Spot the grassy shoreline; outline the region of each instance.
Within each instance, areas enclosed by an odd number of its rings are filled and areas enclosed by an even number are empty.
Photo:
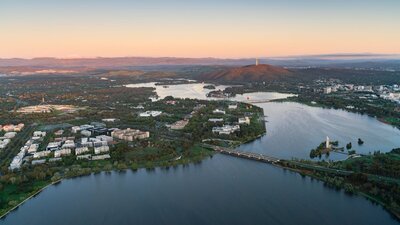
[[[125,171],[129,170],[136,171],[139,169],[153,170],[156,168],[167,168],[179,166],[185,166],[192,163],[194,164],[199,163],[208,157],[212,157],[214,154],[214,152],[206,149],[202,149],[202,155],[188,158],[182,158],[178,160],[170,159],[171,160],[161,161],[155,162],[150,164],[146,162],[147,163],[132,164],[123,168],[116,166],[109,169],[104,166],[100,171],[94,168],[82,168],[84,169],[91,169],[79,174],[72,176],[66,175],[54,181],[50,179],[44,181],[44,184],[37,189],[31,192],[27,193],[25,197],[19,201],[16,205],[5,208],[0,210],[0,220],[6,217],[10,213],[17,209],[26,202],[39,194],[44,190],[49,187],[60,182],[65,179],[72,179],[78,177],[84,176],[88,176],[92,174],[97,174],[101,172],[121,171]]]

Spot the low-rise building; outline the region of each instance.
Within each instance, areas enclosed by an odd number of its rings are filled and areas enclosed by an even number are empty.
[[[170,128],[173,130],[180,130],[184,128],[185,128],[185,127],[189,122],[189,120],[181,120],[179,121],[178,121],[171,125]]]
[[[98,147],[95,147],[94,150],[95,154],[106,153],[104,152],[109,152],[110,148],[109,150],[109,146],[102,146]]]
[[[140,113],[139,116],[142,117],[156,117],[162,114],[162,112],[160,111],[145,111],[147,112]]]
[[[82,130],[81,133],[83,136],[90,137],[92,134],[93,133],[87,130]]]
[[[33,158],[39,158],[48,157],[46,156],[50,155],[51,151],[39,151],[41,152],[36,152],[33,154]]]
[[[219,109],[217,109],[213,110],[213,113],[216,114],[225,114],[227,113],[223,110]]]
[[[4,125],[2,128],[5,132],[17,132],[21,131],[24,127],[24,125],[25,124],[21,123],[17,125],[11,124]]]
[[[58,150],[54,151],[54,157],[56,158],[69,155],[73,152],[72,151],[71,149],[60,149],[62,150]]]
[[[26,151],[29,153],[32,153],[37,152],[37,151],[39,147],[39,145],[37,144],[32,144],[28,147],[30,148]]]
[[[34,165],[42,164],[46,163],[46,159],[42,159],[40,160],[32,160],[31,164]]]
[[[59,130],[53,133],[57,136],[59,136],[63,135],[64,131],[65,130]]]
[[[0,140],[0,149],[4,149],[10,142],[12,140],[8,139],[2,139],[4,140]]]
[[[228,109],[235,110],[239,107],[238,106],[237,104],[230,104],[229,106],[228,104]]]
[[[15,137],[17,133],[12,131],[13,132],[8,132],[4,134],[4,137],[8,139],[11,139]]]
[[[113,118],[106,118],[101,120],[104,122],[115,122],[119,119]]]
[[[220,122],[224,122],[224,119],[222,118],[211,118],[207,121],[215,123]]]
[[[55,151],[60,149],[61,143],[62,142],[52,142],[48,143],[48,144],[46,148],[47,151]]]
[[[332,88],[330,87],[325,87],[323,90],[324,94],[330,94],[332,92]]]
[[[75,144],[73,140],[66,140],[62,146],[62,149],[66,149],[70,148],[68,149],[73,149],[75,148]]]
[[[81,130],[79,126],[73,126],[71,129],[72,133],[77,133]]]
[[[84,153],[86,153],[90,151],[88,147],[80,147],[75,149],[75,153],[76,155],[80,155]]]
[[[228,135],[240,130],[240,126],[238,125],[225,125],[222,127],[213,127],[212,132],[215,133],[220,134],[218,135],[224,134]]]
[[[239,118],[238,121],[239,124],[245,124],[249,125],[250,123],[250,118],[248,117],[241,117],[243,118]]]
[[[99,135],[101,136],[96,136],[96,140],[97,139],[101,141],[107,141],[105,142],[109,143],[113,142],[113,137],[105,135]]]
[[[45,137],[46,136],[46,132],[39,131],[34,131],[33,136],[34,137]]]
[[[102,155],[92,156],[91,160],[102,160],[111,158],[112,157],[108,154],[106,154]]]
[[[76,156],[76,159],[79,160],[86,159],[87,160],[91,160],[92,156],[91,154],[87,154],[83,155],[80,155]]]
[[[114,130],[111,134],[112,137],[127,141],[132,141],[138,139],[144,139],[149,137],[150,135],[151,134],[147,131],[142,131],[128,128],[124,130]]]

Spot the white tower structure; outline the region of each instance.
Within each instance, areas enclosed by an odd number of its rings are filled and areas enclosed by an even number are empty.
[[[256,66],[260,65],[259,64],[259,60],[260,59],[256,58]]]
[[[326,149],[329,149],[330,147],[330,140],[328,136],[326,138]]]

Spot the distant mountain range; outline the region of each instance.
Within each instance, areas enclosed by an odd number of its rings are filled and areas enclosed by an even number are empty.
[[[64,71],[77,72],[100,69],[113,70],[129,70],[176,71],[179,69],[196,66],[203,66],[220,67],[233,66],[238,67],[255,64],[255,58],[228,59],[216,58],[190,58],[168,57],[118,57],[114,58],[74,58],[70,59],[50,58],[43,58],[23,59],[19,58],[5,59],[0,58],[0,73],[18,73],[22,72],[35,74],[42,71],[50,73],[61,73]],[[400,55],[360,54],[336,54],[334,55],[319,55],[290,57],[268,58],[260,58],[260,63],[294,69],[311,68],[337,68],[356,69],[379,70],[385,71],[390,70],[400,71]]]
[[[291,76],[295,74],[289,70],[282,67],[265,64],[259,65],[252,65],[240,67],[226,68],[220,69],[214,72],[209,73],[201,75],[199,78],[205,80],[213,80],[236,81],[265,81],[280,80],[283,78]]]

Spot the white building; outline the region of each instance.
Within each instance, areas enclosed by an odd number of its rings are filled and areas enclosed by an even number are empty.
[[[180,130],[185,128],[185,127],[189,122],[189,120],[182,120],[178,121],[171,125],[170,128],[173,130]]]
[[[214,133],[220,134],[218,135],[224,134],[228,135],[240,130],[240,126],[238,125],[233,125],[235,126],[229,125],[225,125],[222,127],[214,127],[212,130],[213,134]]]
[[[0,140],[0,149],[4,149],[10,142],[12,140],[8,139],[2,139],[4,140]]]
[[[92,156],[91,160],[102,160],[111,158],[112,157],[108,154],[106,154],[102,155]]]
[[[33,158],[41,158],[46,157],[52,152],[50,151],[39,151],[41,152],[36,152],[33,154]]]
[[[4,137],[8,139],[11,139],[15,137],[17,133],[15,132],[8,132],[4,134]]]
[[[119,119],[113,118],[106,118],[101,120],[104,122],[114,122],[118,120]]]
[[[69,155],[73,152],[72,151],[71,149],[60,149],[62,150],[58,150],[54,152],[54,157],[56,158]]]
[[[48,143],[48,144],[46,148],[47,151],[54,151],[59,149],[61,145],[61,142],[52,142]]]
[[[332,92],[332,88],[330,87],[325,87],[323,90],[324,94],[330,94]]]
[[[33,153],[37,151],[39,146],[38,144],[31,144],[29,147],[28,151],[27,149],[28,153]]]
[[[99,135],[101,136],[96,136],[96,140],[97,139],[101,141],[107,141],[105,142],[109,143],[113,142],[113,137],[105,135]]]
[[[224,110],[216,109],[212,111],[214,112],[212,113],[217,114],[226,114],[226,112]]]
[[[244,118],[239,118],[238,121],[239,124],[245,124],[249,125],[250,123],[250,118],[248,117],[242,117]]]
[[[74,141],[70,140],[66,140],[62,146],[62,149],[69,149],[67,148],[71,149],[75,148],[75,144]]]
[[[80,155],[84,153],[86,153],[90,151],[88,147],[78,147],[80,148],[76,148],[75,151],[75,155]]]
[[[77,133],[81,130],[79,126],[74,126],[71,128],[72,132],[73,133]]]
[[[98,147],[95,147],[94,150],[95,154],[106,153],[104,152],[109,152],[109,150],[110,150],[108,146],[102,146]]]
[[[46,132],[39,131],[34,131],[33,136],[34,137],[45,137],[46,136]]]
[[[140,113],[139,116],[142,117],[156,117],[162,114],[162,112],[160,111],[145,111],[147,112]]]
[[[230,104],[228,107],[228,109],[235,110],[239,107],[238,106],[237,104]]]
[[[218,122],[222,122],[225,120],[222,118],[211,118],[207,121],[215,123]]]
[[[82,130],[81,133],[83,136],[90,137],[92,134],[90,131],[86,130]]]

